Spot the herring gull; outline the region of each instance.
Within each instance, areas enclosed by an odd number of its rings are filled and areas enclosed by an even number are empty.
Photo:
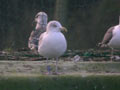
[[[120,49],[120,16],[119,19],[119,24],[115,26],[109,28],[105,34],[103,39],[101,43],[100,44],[101,47],[104,47],[109,46],[111,49],[111,59],[112,61],[113,54],[113,50],[116,49]]]
[[[58,56],[59,58],[62,54],[63,55],[67,48],[67,44],[66,40],[64,36],[61,32],[62,31],[67,31],[67,29],[62,26],[58,21],[52,20],[54,21],[50,21],[47,25],[47,29],[46,32],[45,32],[40,36],[39,41],[38,49],[38,53],[46,58],[56,58],[56,75],[58,72],[58,65],[57,67],[58,60]],[[48,72],[49,74],[49,71]]]

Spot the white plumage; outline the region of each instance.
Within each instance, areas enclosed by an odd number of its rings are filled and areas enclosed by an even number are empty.
[[[47,26],[47,28],[46,32],[41,35],[39,39],[38,52],[39,54],[47,58],[56,58],[56,74],[57,72],[57,58],[61,56],[65,52],[67,48],[67,44],[66,40],[64,36],[61,32],[61,31],[66,29],[63,27],[62,26],[58,21],[50,21]]]
[[[51,58],[55,58],[60,56],[65,52],[67,47],[66,42],[64,35],[60,32],[52,32],[48,33],[44,33],[44,34],[43,38],[40,44],[39,45],[38,51],[40,55],[44,56],[45,57]]]
[[[116,49],[120,49],[120,25],[116,25],[118,26],[115,26],[112,32],[112,37],[108,44],[109,46]]]

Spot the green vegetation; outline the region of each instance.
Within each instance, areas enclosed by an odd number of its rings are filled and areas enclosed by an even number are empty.
[[[100,75],[94,76],[96,75],[92,76],[88,76],[84,77],[80,76],[72,76],[68,75],[66,76],[28,76],[30,77],[26,76],[1,76],[0,79],[0,90],[120,90],[120,76],[115,75],[111,76]]]

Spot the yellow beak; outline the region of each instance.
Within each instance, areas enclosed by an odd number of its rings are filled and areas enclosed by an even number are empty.
[[[67,32],[68,30],[64,27],[59,28],[62,30],[60,31],[64,31]]]

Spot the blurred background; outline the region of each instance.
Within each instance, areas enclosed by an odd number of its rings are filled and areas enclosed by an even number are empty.
[[[68,44],[68,49],[85,49],[92,48],[96,47],[96,44],[101,41],[104,35],[104,34],[109,27],[116,25],[119,23],[120,9],[120,0],[0,0],[0,50],[9,49],[7,48],[16,49],[23,48],[27,48],[28,40],[29,36],[31,32],[35,27],[34,24],[32,27],[32,23],[36,14],[41,11],[47,12],[49,20],[59,20],[62,24],[64,26],[68,29],[68,33],[64,33],[66,37]]]

